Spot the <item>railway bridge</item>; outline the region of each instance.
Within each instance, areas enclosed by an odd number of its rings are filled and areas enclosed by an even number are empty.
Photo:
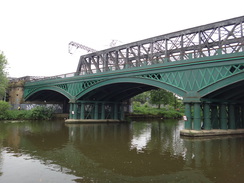
[[[69,105],[69,119],[66,121],[99,120],[124,120],[124,102],[134,96],[143,92],[157,88],[165,89],[174,93],[182,97],[185,107],[185,129],[199,131],[203,128],[204,130],[219,129],[225,130],[230,129],[239,129],[244,128],[244,26],[244,16],[235,18],[200,26],[163,35],[115,47],[81,56],[77,68],[76,72],[57,76],[43,78],[25,83],[24,92],[24,99],[27,101],[41,100],[39,101],[60,101]]]

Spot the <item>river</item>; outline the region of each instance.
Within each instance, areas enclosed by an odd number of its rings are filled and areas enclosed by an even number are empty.
[[[185,138],[181,137],[179,132],[184,126],[184,122],[176,120],[160,120],[146,121],[144,120],[125,123],[77,124],[65,124],[61,121],[0,121],[0,183],[36,183],[34,182],[66,183],[71,182],[76,183],[106,183],[113,182],[118,183],[122,182],[145,183],[151,182],[160,183],[164,182],[175,183],[223,183],[227,182],[240,183],[244,181],[244,136],[230,136],[206,138]]]

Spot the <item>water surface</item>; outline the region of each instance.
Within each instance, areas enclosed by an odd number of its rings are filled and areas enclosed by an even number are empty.
[[[240,183],[244,181],[244,136],[230,136],[210,138],[181,138],[179,134],[179,130],[183,129],[183,121],[171,120],[162,120],[158,121],[138,121],[127,123],[115,123],[67,125],[60,121],[39,121],[33,122],[29,121],[21,122],[17,121],[7,122],[0,122],[0,182],[21,182],[25,183],[30,182],[59,182],[57,183],[78,182],[86,183],[95,182],[130,182],[137,183],[156,182],[187,183],[191,182],[195,183],[200,182],[206,183],[217,182],[215,183],[231,182]]]

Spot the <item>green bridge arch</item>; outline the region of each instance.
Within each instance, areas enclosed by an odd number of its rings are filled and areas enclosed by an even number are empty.
[[[187,93],[181,89],[174,86],[169,85],[169,84],[158,81],[145,78],[133,77],[122,77],[120,78],[116,78],[105,80],[102,81],[97,83],[84,91],[81,92],[74,98],[78,99],[90,92],[98,89],[102,87],[107,87],[105,86],[121,83],[130,83],[141,84],[163,89],[167,90],[176,94],[180,96],[183,96]],[[143,90],[141,93],[144,92]]]
[[[31,88],[26,92],[25,91],[26,95],[24,95],[25,100],[29,100],[30,97],[40,92],[48,91],[52,91],[62,95],[66,98],[70,100],[74,97],[71,94],[64,90],[58,87],[50,85],[50,86],[37,87]]]
[[[208,95],[209,94],[214,93],[214,92],[222,89],[229,86],[234,84],[240,82],[244,81],[244,72],[240,72],[242,73],[238,73],[234,75],[229,76],[214,83],[198,91],[201,97],[204,97]]]

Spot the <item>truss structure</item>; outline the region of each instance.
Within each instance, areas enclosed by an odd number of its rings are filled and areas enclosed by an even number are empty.
[[[216,55],[240,52],[244,52],[244,16],[218,22],[197,27],[180,31],[159,36],[123,45],[100,51],[81,56],[78,65],[76,72],[78,75],[89,74],[100,72],[105,72],[115,70],[120,70],[130,68],[156,64],[161,63],[172,62]]]

